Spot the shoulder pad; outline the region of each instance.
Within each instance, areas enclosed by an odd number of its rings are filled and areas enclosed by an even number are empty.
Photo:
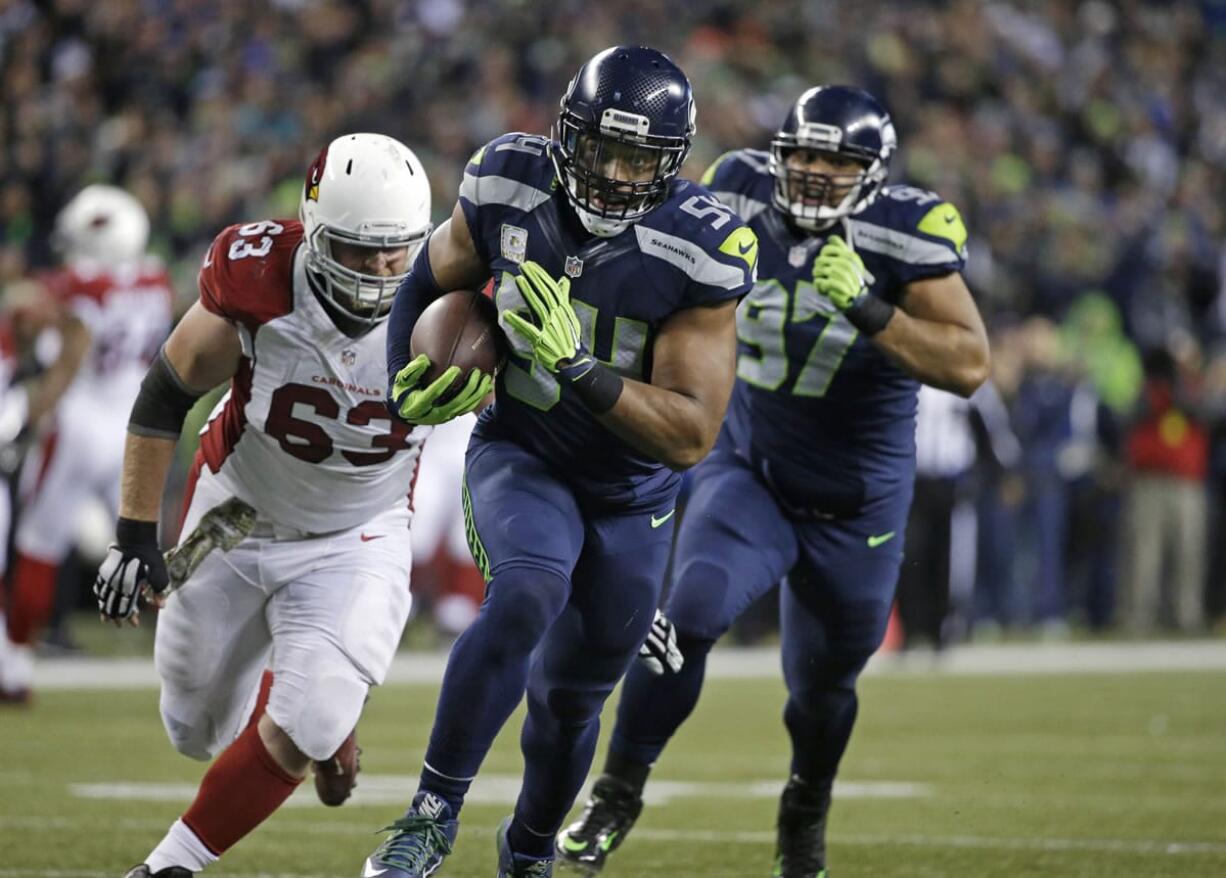
[[[908,186],[888,186],[883,189],[880,196],[873,204],[849,221],[855,231],[857,246],[915,265],[938,265],[954,262],[961,264],[966,258],[967,231],[958,209],[933,192]]]
[[[770,204],[774,178],[769,174],[769,155],[762,150],[740,149],[724,153],[706,170],[701,179],[701,183],[709,188],[715,196],[730,207],[747,223]]]
[[[491,204],[503,205],[529,212],[550,198],[555,184],[555,173],[550,153],[550,141],[545,137],[520,133],[511,133],[498,137],[476,151],[466,166],[459,192],[460,198],[478,207]]]
[[[748,290],[755,278],[758,252],[757,238],[738,216],[702,185],[686,181],[677,181],[667,201],[634,226],[641,250],[645,255],[657,257],[681,270],[695,283],[727,290]]]
[[[302,241],[302,224],[295,220],[267,220],[227,227],[215,239],[205,255],[198,277],[200,301],[205,309],[232,322],[241,323],[251,329],[291,311],[293,300],[293,262],[296,249]]]

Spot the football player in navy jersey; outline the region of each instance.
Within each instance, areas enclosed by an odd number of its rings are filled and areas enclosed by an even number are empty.
[[[884,185],[897,140],[889,116],[877,100],[859,89],[830,85],[801,95],[766,152],[745,149],[724,154],[702,180],[749,224],[761,243],[759,280],[738,311],[738,378],[716,449],[692,474],[691,494],[673,558],[673,583],[664,612],[673,625],[685,664],[676,675],[657,676],[638,666],[628,673],[606,764],[581,818],[558,835],[559,856],[594,875],[627,834],[642,806],[642,791],[651,766],[698,701],[707,652],[743,610],[781,579],[783,666],[789,697],[784,715],[794,755],[779,809],[775,876],[812,878],[825,874],[825,824],[833,779],[856,717],[856,677],[883,638],[896,585],[914,476],[914,414],[921,381],[968,397],[988,375],[988,348],[984,326],[962,278],[966,233],[957,209],[932,192]]]
[[[444,291],[478,286],[492,275],[498,315],[513,352],[497,377],[496,402],[482,413],[468,449],[463,493],[471,548],[489,584],[479,616],[452,649],[419,786],[409,810],[366,863],[365,874],[409,878],[432,874],[451,850],[465,793],[499,730],[527,691],[528,711],[521,738],[526,770],[515,812],[498,830],[498,876],[552,875],[554,837],[591,767],[602,704],[634,658],[653,621],[670,547],[680,471],[702,460],[715,442],[735,377],[735,304],[753,285],[757,255],[755,234],[703,186],[676,178],[694,135],[694,104],[689,80],[663,53],[644,47],[612,47],[583,64],[564,95],[553,139],[518,133],[496,138],[471,157],[452,217],[437,230],[396,295],[389,328],[389,406],[407,423],[439,423],[475,406],[488,389],[486,376],[449,369],[428,385],[421,380],[430,362],[409,356],[410,331],[425,306]],[[455,399],[439,401],[454,382],[463,388]]]

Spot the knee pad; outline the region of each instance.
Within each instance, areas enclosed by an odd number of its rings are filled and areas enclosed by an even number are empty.
[[[369,688],[353,666],[344,661],[348,667],[340,667],[335,663],[320,661],[318,670],[305,677],[277,670],[266,710],[269,717],[290,739],[302,754],[313,760],[320,761],[331,757],[357,725]]]
[[[664,612],[673,623],[680,639],[683,634],[695,639],[708,639],[713,643],[728,629],[741,609],[736,595],[730,595],[733,585],[726,569],[700,558],[692,560],[674,574],[674,586],[668,595]]]
[[[164,691],[160,707],[161,716],[166,733],[174,749],[181,754],[190,758],[201,761],[211,760],[222,748],[213,723],[204,710],[183,710],[180,706],[171,704]]]
[[[565,606],[570,590],[570,582],[556,573],[539,568],[517,567],[496,574],[489,583],[486,602],[482,606],[476,625],[489,625],[497,636],[488,638],[489,646],[510,658],[527,656],[536,646]]]

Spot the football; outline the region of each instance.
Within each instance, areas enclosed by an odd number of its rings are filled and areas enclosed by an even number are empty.
[[[438,402],[445,402],[459,392],[469,371],[475,367],[488,374],[496,374],[506,356],[507,340],[498,324],[496,307],[490,298],[476,291],[460,290],[444,294],[429,305],[416,322],[410,340],[410,353],[412,358],[424,353],[429,357],[431,365],[419,385],[425,387],[452,365],[460,367],[460,376]]]

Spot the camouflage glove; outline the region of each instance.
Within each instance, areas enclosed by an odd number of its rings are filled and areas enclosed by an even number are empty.
[[[820,250],[813,266],[813,282],[818,292],[829,299],[841,311],[848,311],[860,297],[868,294],[868,286],[873,280],[860,257],[839,235],[830,237]]]
[[[430,359],[424,354],[420,354],[399,371],[393,379],[392,398],[399,417],[406,422],[415,425],[435,425],[444,423],[476,409],[493,387],[493,377],[475,368],[471,370],[461,389],[453,398],[441,403],[437,401],[449,391],[460,374],[459,366],[451,366],[424,388],[419,386],[421,379],[430,367]]]
[[[556,374],[572,361],[586,354],[580,339],[580,325],[569,297],[570,279],[554,280],[537,262],[525,261],[515,282],[540,326],[538,327],[513,311],[504,312],[504,318],[507,326],[527,341],[533,350],[533,356],[549,372]]]

